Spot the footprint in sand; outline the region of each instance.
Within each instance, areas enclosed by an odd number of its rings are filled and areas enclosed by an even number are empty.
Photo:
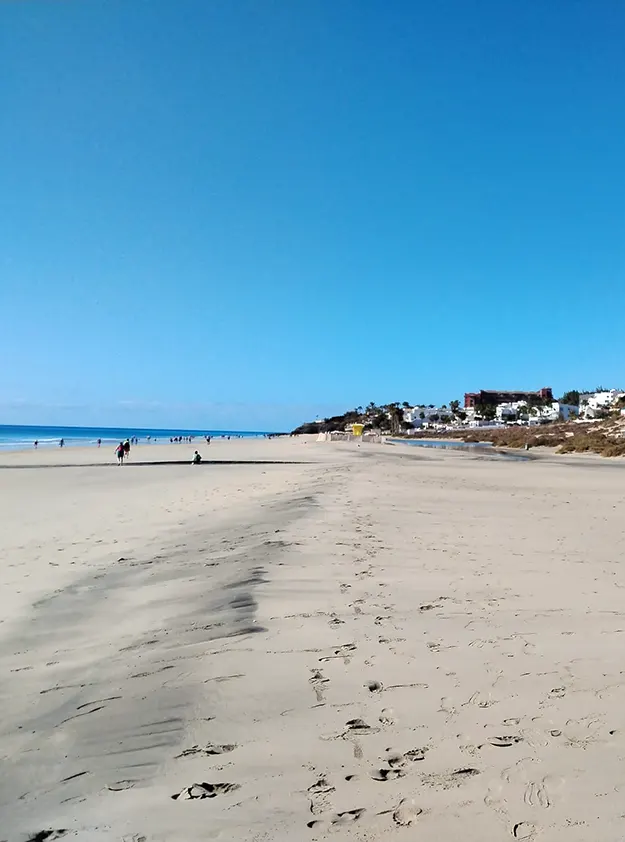
[[[395,750],[391,748],[387,749],[386,761],[387,767],[383,767],[375,770],[371,775],[372,779],[379,781],[387,781],[402,777],[406,774],[406,765],[410,763],[424,760],[428,747],[412,749],[404,753]]]
[[[318,703],[324,703],[325,699],[323,691],[324,686],[329,682],[329,679],[324,676],[320,670],[312,669],[312,676],[309,680],[309,682],[313,688]]]
[[[359,718],[346,721],[347,730],[343,733],[346,735],[365,735],[374,733],[379,730],[369,725],[363,720]]]
[[[325,662],[336,659],[343,659],[346,664],[348,664],[352,654],[357,648],[356,644],[350,643],[338,647],[333,650],[333,654],[319,658],[319,662]]]
[[[523,741],[523,738],[517,735],[504,735],[502,736],[494,736],[488,738],[488,744],[497,747],[509,747]],[[478,746],[481,748],[484,746]]]
[[[429,750],[428,747],[421,747],[423,748],[418,748],[407,751],[404,755],[404,758],[410,762],[420,761],[425,759],[425,753]]]
[[[395,809],[392,814],[393,821],[400,826],[408,826],[414,823],[418,817],[423,812],[422,808],[417,806],[413,799],[407,798],[401,800]]]
[[[125,779],[127,780],[121,780],[107,786],[108,791],[118,792],[133,788],[137,780]]]
[[[329,829],[332,827],[347,825],[359,820],[366,811],[364,807],[338,813],[326,819],[313,820],[307,823],[307,826],[312,829],[319,830]]]
[[[204,747],[197,745],[185,750],[180,754],[176,756],[176,759],[201,754],[199,755],[210,756],[219,755],[230,752],[237,748],[236,744],[223,744],[219,745],[210,743]]]
[[[387,753],[386,762],[391,768],[403,766],[408,763],[421,761],[425,759],[425,754],[429,751],[428,747],[423,747],[421,748],[414,748],[404,753],[390,748],[385,749]]]
[[[171,796],[172,800],[189,800],[211,798],[238,790],[240,785],[232,783],[221,783],[213,784],[206,782],[196,783],[184,788],[182,791]]]
[[[393,708],[386,708],[381,711],[379,718],[379,722],[383,725],[390,725],[394,724],[395,720],[395,716]]]
[[[480,708],[485,709],[494,705],[497,704],[497,700],[492,698],[490,694],[484,695],[477,690],[468,700],[467,702],[463,703],[463,706],[471,704],[475,705]]]
[[[514,825],[512,829],[512,836],[516,839],[521,840],[525,840],[528,842],[533,839],[536,834],[536,826],[529,822],[519,822]]]
[[[65,829],[49,829],[40,831],[29,837],[25,842],[51,842],[54,840],[59,839],[69,833],[69,830]]]
[[[321,776],[316,782],[309,787],[307,791],[312,794],[328,794],[335,791],[335,787],[332,786],[324,776]]]
[[[551,690],[548,695],[549,698],[563,698],[566,694],[566,687],[556,687]]]
[[[529,781],[526,786],[524,794],[524,800],[527,805],[533,807],[537,806],[546,809],[551,806],[561,793],[565,785],[565,779],[556,775],[548,775],[538,782]]]
[[[354,737],[375,733],[378,729],[368,725],[364,720],[360,719],[349,720],[346,724],[346,730],[340,736],[344,739],[352,743],[353,747],[353,755],[355,759],[362,759],[363,755],[363,751],[361,745]]]
[[[532,807],[537,806],[544,808],[548,808],[550,805],[549,795],[545,787],[540,783],[530,782],[525,789],[524,800],[527,805]]]
[[[365,685],[371,693],[380,693],[383,689],[383,684],[380,682],[374,680],[369,682]]]
[[[309,787],[307,791],[310,797],[310,812],[314,815],[318,815],[327,811],[330,806],[330,802],[328,796],[335,791],[335,787],[331,786],[327,779],[322,775],[316,782]]]
[[[405,772],[400,768],[396,768],[394,769],[381,767],[383,768],[376,769],[371,775],[373,780],[384,782],[397,779],[404,776]]]

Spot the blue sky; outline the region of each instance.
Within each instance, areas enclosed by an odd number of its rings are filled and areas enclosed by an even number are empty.
[[[277,429],[368,401],[444,402],[475,389],[622,385],[625,338],[620,319],[625,303],[625,5],[619,0],[393,0],[261,0],[9,0],[0,4],[0,308],[0,423],[134,424]]]

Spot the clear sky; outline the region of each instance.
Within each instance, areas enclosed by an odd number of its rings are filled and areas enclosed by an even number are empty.
[[[448,402],[468,389],[511,388],[622,386],[625,355],[625,6],[622,0],[47,0],[3,0],[0,14],[0,423],[130,424],[277,429],[370,401]]]

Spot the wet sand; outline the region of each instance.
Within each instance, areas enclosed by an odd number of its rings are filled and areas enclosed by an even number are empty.
[[[217,465],[173,464],[191,456],[194,446],[138,447],[129,466],[107,465],[115,456],[89,449],[2,455],[0,477],[2,580],[0,770],[0,839],[25,841],[48,829],[67,839],[224,840],[259,842],[330,838],[355,840],[522,839],[558,840],[621,839],[624,827],[621,792],[625,785],[625,680],[622,671],[625,471],[603,463],[571,464],[552,459],[518,462],[449,451],[275,440],[226,442],[198,448]],[[157,459],[171,464],[137,465]]]

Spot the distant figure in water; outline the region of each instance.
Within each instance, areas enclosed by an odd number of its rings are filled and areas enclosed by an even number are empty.
[[[123,442],[120,442],[115,451],[118,461],[118,465],[122,465],[124,460],[125,452],[125,447]]]
[[[198,451],[196,450],[193,457],[192,464],[200,464],[202,460],[202,458]]]
[[[129,458],[130,448],[130,443],[129,439],[127,439],[123,442],[123,446],[124,454],[127,459]]]
[[[35,440],[34,443],[35,450],[36,449],[38,448],[38,440]]]
[[[98,438],[97,443],[98,448],[102,447],[101,446],[101,438]]]
[[[63,448],[65,443],[63,438],[61,438],[59,442],[59,447],[62,448]]]

